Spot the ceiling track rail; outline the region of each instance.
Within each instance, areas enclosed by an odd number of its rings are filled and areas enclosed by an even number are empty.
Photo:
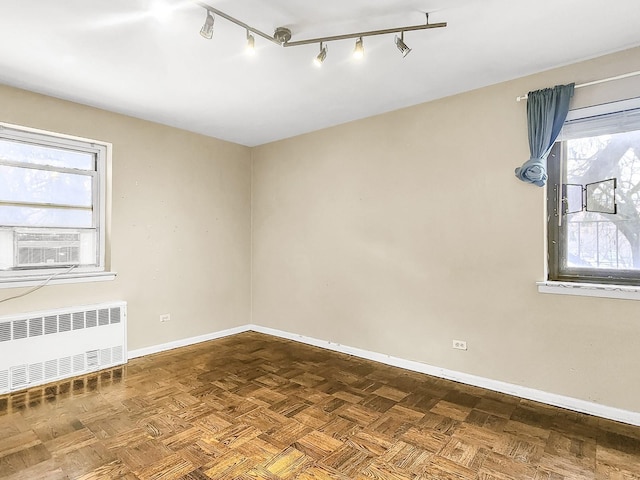
[[[223,12],[202,2],[195,2],[200,6],[208,11],[225,19],[257,35],[278,45],[282,44],[275,37],[265,33]]]
[[[228,21],[277,45],[285,47],[291,47],[350,39],[405,32],[441,28],[447,27],[447,22],[429,23],[429,14],[426,13],[426,24],[401,26],[390,28],[357,32],[292,41],[291,40],[292,33],[287,27],[277,27],[273,35],[268,34],[203,2],[194,2],[209,12],[227,20]]]

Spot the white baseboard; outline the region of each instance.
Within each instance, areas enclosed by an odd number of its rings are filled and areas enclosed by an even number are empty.
[[[129,359],[140,357],[195,344],[241,333],[251,330],[250,325],[245,325],[232,328],[195,337],[192,337],[166,343],[142,348],[129,351],[128,356]]]
[[[550,393],[527,387],[433,366],[419,362],[400,358],[347,346],[292,333],[250,324],[248,330],[283,338],[377,362],[384,364],[409,370],[486,389],[583,413],[622,422],[640,427],[640,412],[634,412],[561,395]]]
[[[188,338],[134,350],[127,352],[130,359],[237,334],[249,331],[253,331],[310,345],[342,353],[396,367],[498,392],[503,393],[538,402],[633,425],[640,426],[640,412],[628,411],[575,398],[546,392],[531,388],[456,371],[433,366],[423,363],[335,343],[253,324],[249,324],[200,336]]]

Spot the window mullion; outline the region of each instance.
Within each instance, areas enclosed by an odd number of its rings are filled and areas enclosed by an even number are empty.
[[[80,205],[72,204],[52,203],[44,202],[18,202],[4,201],[0,200],[0,205],[33,208],[57,209],[78,210],[93,210],[93,206]]]
[[[56,172],[68,174],[88,176],[95,177],[97,174],[96,170],[80,169],[64,167],[58,167],[49,165],[45,165],[21,162],[13,161],[4,159],[0,159],[0,165],[19,168]]]

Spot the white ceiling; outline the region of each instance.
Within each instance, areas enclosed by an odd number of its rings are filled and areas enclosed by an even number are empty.
[[[213,40],[206,40],[198,34],[206,16],[203,8],[188,0],[165,0],[173,10],[163,22],[150,14],[155,0],[0,0],[0,83],[26,89],[189,130],[249,146],[253,146],[493,84],[562,65],[639,45],[640,0],[375,0],[326,0],[306,3],[299,0],[201,0],[270,35],[279,25],[291,28],[294,40],[425,23],[425,12],[430,12],[430,23],[447,22],[449,27],[405,33],[405,41],[413,50],[404,60],[393,44],[393,35],[365,38],[366,57],[360,62],[352,60],[353,39],[328,43],[328,57],[320,70],[312,64],[319,45],[284,48],[257,37],[257,54],[251,58],[244,53],[246,31],[217,16]]]

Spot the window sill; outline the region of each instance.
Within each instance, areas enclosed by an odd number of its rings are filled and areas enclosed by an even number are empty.
[[[0,289],[40,286],[46,282],[49,285],[75,283],[81,283],[107,281],[115,280],[117,272],[82,272],[76,273],[63,274],[56,277],[47,282],[51,275],[36,275],[26,276],[22,278],[0,278]]]
[[[540,293],[582,296],[608,298],[632,300],[640,300],[640,287],[636,286],[580,283],[548,281],[537,282],[539,294]]]

